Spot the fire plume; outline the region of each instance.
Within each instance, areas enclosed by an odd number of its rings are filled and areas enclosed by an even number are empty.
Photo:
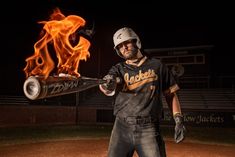
[[[89,51],[90,43],[86,38],[80,35],[79,38],[78,43],[74,45],[71,44],[71,36],[74,40],[74,36],[76,39],[76,31],[80,29],[85,26],[86,22],[82,17],[74,15],[64,16],[58,8],[56,8],[50,17],[50,21],[44,21],[38,22],[44,25],[43,28],[43,34],[42,38],[37,41],[34,45],[34,55],[26,59],[27,64],[24,70],[26,77],[33,76],[42,76],[45,80],[49,76],[51,72],[55,67],[55,63],[52,58],[49,52],[49,45],[51,44],[56,54],[58,60],[57,69],[57,74],[63,73],[74,76],[79,77],[78,69],[80,60],[86,60],[90,55]]]

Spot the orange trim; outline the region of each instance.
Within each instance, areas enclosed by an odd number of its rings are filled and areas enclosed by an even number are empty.
[[[175,92],[180,89],[178,85],[176,84],[172,85],[174,86],[169,87],[169,89],[165,90],[164,93],[166,94],[170,93],[170,94]]]
[[[127,88],[130,90],[136,89],[137,88],[146,83],[147,83],[157,80],[157,77],[152,78],[154,77],[150,78],[148,78],[144,80],[142,80],[133,84],[129,85],[127,85]]]

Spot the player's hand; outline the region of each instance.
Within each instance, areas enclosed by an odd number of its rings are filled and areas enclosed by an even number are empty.
[[[175,116],[174,114],[174,119],[176,124],[175,125],[175,130],[174,139],[176,143],[178,143],[184,140],[186,131],[185,127],[183,123],[183,116],[180,114],[176,114]]]
[[[115,90],[117,85],[116,81],[116,77],[113,75],[109,75],[109,74],[105,76],[104,75],[103,80],[106,80],[107,82],[101,85],[104,90],[113,91]]]

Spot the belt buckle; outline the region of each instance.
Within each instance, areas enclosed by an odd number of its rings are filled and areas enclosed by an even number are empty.
[[[136,120],[136,124],[140,124],[144,121],[143,120],[141,116],[137,116],[135,119]]]
[[[139,116],[135,117],[126,117],[122,119],[129,124],[145,124],[153,122],[152,118],[150,117],[144,117]]]
[[[150,123],[152,122],[152,118],[150,117],[142,117],[141,122],[141,124],[145,124]]]
[[[140,118],[137,118],[136,120],[136,124],[142,124],[143,122],[144,121]]]

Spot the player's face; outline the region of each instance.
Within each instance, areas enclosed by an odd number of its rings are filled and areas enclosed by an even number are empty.
[[[120,52],[126,60],[130,60],[138,58],[137,57],[138,47],[137,49],[135,42],[133,40],[129,40],[127,41],[126,41],[118,45],[117,47]]]

